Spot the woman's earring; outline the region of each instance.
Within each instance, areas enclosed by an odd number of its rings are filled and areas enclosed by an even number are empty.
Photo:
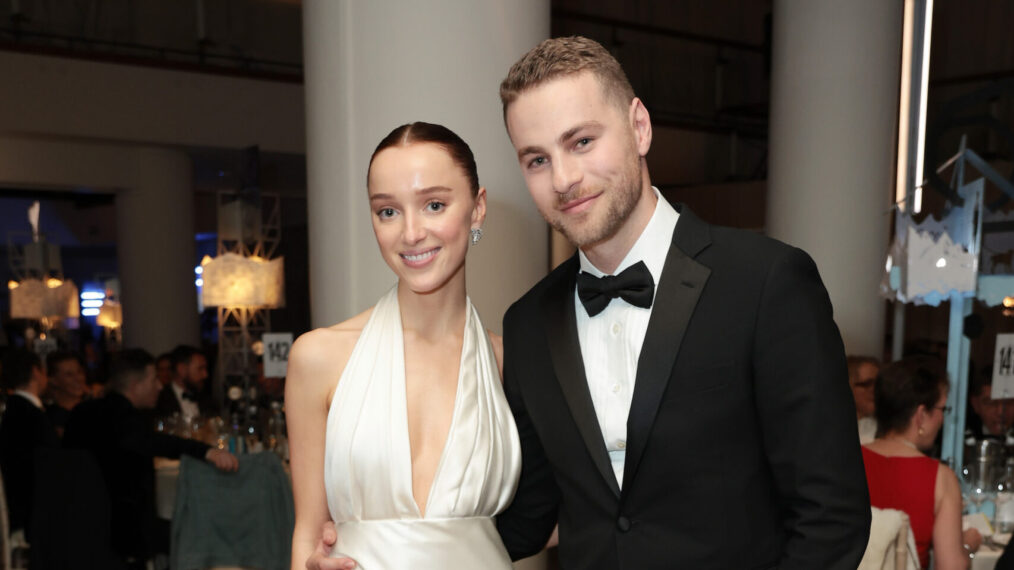
[[[476,245],[480,240],[482,236],[483,232],[481,228],[472,228],[470,231],[470,235],[471,245]]]
[[[923,428],[920,427],[918,430],[918,433],[920,436],[925,434]]]

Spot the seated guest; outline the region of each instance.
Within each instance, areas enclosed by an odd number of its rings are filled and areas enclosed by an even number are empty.
[[[955,473],[942,463],[923,454],[921,450],[930,448],[943,423],[945,406],[949,387],[946,374],[939,360],[926,356],[915,356],[885,365],[874,388],[877,438],[862,448],[872,506],[883,509],[896,509],[908,513],[922,568],[929,567],[929,551],[933,549],[936,570],[965,569],[969,567],[969,554],[978,548],[982,537],[973,529],[962,533],[962,503],[960,487]]]
[[[993,398],[991,382],[992,378],[992,367],[982,369],[980,374],[970,378],[968,404],[973,413],[968,417],[966,435],[979,439],[988,438],[1003,439],[1014,423],[1014,398]]]
[[[62,436],[65,425],[72,409],[83,400],[88,389],[85,369],[82,359],[76,353],[65,351],[58,351],[48,354],[46,361],[46,370],[48,378],[48,382],[44,400],[47,415],[57,434]]]
[[[170,354],[173,375],[171,381],[161,390],[156,407],[156,414],[160,417],[169,417],[176,414],[188,419],[210,414],[213,410],[211,403],[203,396],[202,389],[208,376],[207,359],[200,350],[191,346],[179,345]]]
[[[112,367],[105,397],[85,402],[74,409],[67,425],[64,440],[64,447],[86,449],[93,454],[102,472],[110,495],[113,548],[130,564],[141,568],[152,553],[155,533],[154,457],[178,458],[183,454],[205,459],[223,471],[235,471],[239,465],[235,456],[197,441],[154,432],[142,410],[153,408],[158,397],[159,385],[155,375],[155,363],[153,357],[143,350],[131,349],[122,352]]]
[[[874,440],[877,426],[874,414],[874,385],[880,370],[880,364],[876,357],[849,355],[847,359],[849,382],[853,393],[856,409],[860,443],[865,444]]]
[[[163,387],[167,386],[172,380],[173,376],[172,365],[172,358],[170,353],[163,353],[156,358],[156,375],[160,385]]]
[[[14,350],[7,355],[2,366],[4,387],[14,392],[7,397],[6,406],[0,424],[0,463],[9,516],[9,529],[13,532],[27,529],[31,510],[31,499],[34,489],[34,457],[36,449],[45,447],[54,448],[59,447],[59,440],[46,415],[40,397],[46,386],[47,378],[43,370],[41,360],[36,354],[27,350]]]

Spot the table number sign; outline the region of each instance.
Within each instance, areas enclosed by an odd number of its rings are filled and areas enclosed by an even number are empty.
[[[992,398],[997,399],[1014,397],[1014,334],[998,334],[996,338],[996,348],[995,352],[992,382]]]
[[[287,365],[289,353],[293,340],[293,334],[291,333],[265,333],[262,337],[263,347],[264,376],[268,378],[281,378],[286,376],[287,372]]]

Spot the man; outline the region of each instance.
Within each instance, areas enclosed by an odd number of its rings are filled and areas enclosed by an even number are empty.
[[[34,475],[35,451],[40,448],[59,448],[59,440],[44,411],[40,396],[46,388],[47,378],[42,367],[41,359],[31,351],[20,349],[7,354],[2,366],[4,386],[13,392],[7,397],[6,405],[0,425],[0,470],[3,476],[4,490],[8,505],[9,525],[11,533],[27,529],[32,509],[31,503],[34,490]]]
[[[980,375],[971,382],[968,402],[975,415],[968,418],[966,433],[970,436],[979,439],[988,438],[1004,440],[1008,432],[1014,424],[1014,398],[993,398],[991,381],[992,377],[992,366],[981,371]]]
[[[86,449],[94,456],[101,470],[110,496],[113,549],[129,563],[140,568],[151,554],[155,536],[154,457],[178,458],[182,453],[204,459],[224,471],[236,471],[239,461],[231,454],[197,441],[180,438],[153,431],[142,411],[155,405],[159,392],[154,360],[148,352],[138,349],[129,349],[122,352],[112,367],[106,397],[85,402],[73,410],[66,428],[63,446],[73,449]]]
[[[869,533],[870,505],[848,388],[845,356],[828,297],[812,260],[804,252],[751,232],[709,226],[683,206],[671,207],[651,185],[645,158],[653,138],[649,115],[615,60],[601,45],[583,38],[545,40],[516,63],[500,87],[506,125],[530,193],[542,215],[581,249],[509,308],[504,320],[504,388],[517,422],[523,453],[521,481],[512,505],[497,518],[498,529],[514,560],[539,552],[559,521],[559,556],[563,568],[711,568],[854,569],[862,557]],[[348,560],[323,561],[322,554],[335,535],[328,527],[310,567],[347,567]]]
[[[83,362],[77,354],[67,351],[57,351],[49,354],[46,359],[46,371],[48,378],[48,386],[46,392],[46,414],[58,435],[62,436],[67,421],[72,409],[82,401],[87,391],[87,378]]]
[[[203,396],[203,385],[208,376],[207,361],[203,353],[195,347],[180,344],[170,354],[173,375],[171,381],[159,393],[156,408],[156,416],[167,417],[177,414],[190,419],[205,415],[212,411],[211,403]]]
[[[163,353],[156,358],[156,375],[160,385],[164,387],[168,385],[172,381],[173,375],[171,353]]]
[[[875,408],[874,391],[876,380],[880,372],[880,362],[875,358],[868,356],[848,355],[847,363],[849,382],[853,395],[856,412],[860,443],[865,444],[875,440],[877,424],[874,415]]]

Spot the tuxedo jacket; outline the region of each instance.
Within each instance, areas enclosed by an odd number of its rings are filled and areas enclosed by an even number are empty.
[[[675,206],[681,212],[659,282],[638,365],[629,418],[622,487],[616,482],[587,385],[575,318],[575,279],[580,267],[577,255],[561,265],[510,307],[504,318],[504,387],[518,427],[523,453],[521,480],[513,503],[497,520],[499,531],[514,560],[540,551],[558,520],[561,564],[566,569],[603,568],[637,569],[710,568],[855,569],[863,556],[869,533],[870,507],[843,347],[827,294],[812,260],[803,251],[747,231],[707,225],[685,207]]]
[[[6,405],[0,425],[0,461],[9,514],[9,526],[11,530],[27,529],[31,513],[35,479],[35,451],[41,448],[56,448],[60,445],[58,437],[44,411],[38,408],[22,396],[11,393],[6,400]]]
[[[160,392],[157,401],[154,414],[157,418],[162,418],[171,417],[173,414],[182,412],[181,407],[171,383],[164,386]],[[214,410],[212,402],[201,394],[197,394],[198,399],[197,403],[201,415],[208,415]]]

